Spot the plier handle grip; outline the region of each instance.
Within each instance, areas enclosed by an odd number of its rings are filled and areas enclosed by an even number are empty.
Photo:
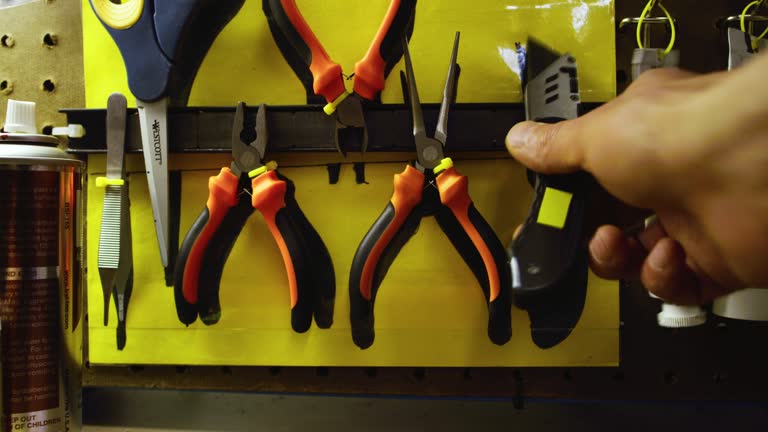
[[[221,317],[219,289],[225,263],[236,240],[249,217],[256,209],[261,213],[282,255],[289,285],[292,328],[299,333],[307,331],[311,325],[313,316],[319,328],[328,328],[332,325],[335,294],[335,276],[330,255],[320,236],[302,211],[295,197],[295,184],[278,172],[274,162],[262,163],[263,153],[266,146],[266,109],[262,104],[257,114],[256,130],[257,139],[249,145],[240,140],[246,104],[240,103],[237,108],[232,136],[233,163],[209,179],[209,197],[205,208],[190,229],[180,248],[175,277],[175,298],[178,316],[181,322],[190,325],[199,317],[207,325],[215,324]]]

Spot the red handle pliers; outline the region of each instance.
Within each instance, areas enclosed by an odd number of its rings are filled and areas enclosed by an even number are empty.
[[[247,145],[240,139],[244,129],[246,105],[241,102],[237,107],[232,133],[232,166],[222,168],[219,174],[209,178],[209,196],[206,206],[184,239],[178,255],[174,285],[176,309],[180,321],[188,325],[199,317],[207,326],[218,322],[221,316],[219,297],[219,286],[225,263],[233,245],[250,215],[257,209],[262,214],[272,235],[280,250],[286,270],[289,284],[292,328],[299,333],[309,330],[313,316],[319,328],[328,328],[332,325],[335,293],[335,275],[330,255],[320,236],[301,210],[295,198],[295,187],[292,181],[278,173],[275,162],[262,163],[267,141],[266,107],[260,105],[256,117],[256,140]],[[251,268],[238,270],[252,273]],[[237,287],[241,289],[251,289],[254,287]]]
[[[417,155],[415,166],[408,165],[402,173],[395,175],[393,196],[387,206],[361,242],[354,257],[350,275],[351,326],[355,344],[364,349],[370,346],[374,339],[374,302],[378,288],[395,258],[404,245],[415,233],[423,216],[434,216],[456,249],[473,272],[483,291],[489,307],[488,335],[492,342],[501,345],[511,338],[511,296],[512,282],[505,249],[491,227],[474,206],[468,192],[468,179],[456,171],[450,158],[444,157],[443,150],[447,137],[447,120],[449,106],[453,99],[457,65],[456,61],[459,37],[457,32],[455,40],[436,130],[433,138],[427,136],[407,43],[403,38],[408,91],[413,117],[413,129]]]
[[[345,148],[341,141],[347,142],[345,131],[354,132],[363,152],[367,147],[367,133],[361,98],[370,101],[378,100],[379,94],[384,87],[386,77],[402,55],[402,47],[400,41],[403,36],[409,37],[412,32],[416,0],[392,0],[381,24],[365,56],[355,64],[354,73],[349,77],[354,77],[354,93],[347,92],[341,66],[332,60],[303,17],[294,0],[263,0],[263,8],[275,41],[289,64],[307,89],[308,98],[312,93],[322,96],[327,103],[324,110],[329,115],[335,115],[336,131],[335,137],[337,149],[344,154]]]

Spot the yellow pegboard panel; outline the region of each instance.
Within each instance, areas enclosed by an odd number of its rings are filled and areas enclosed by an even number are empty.
[[[355,185],[351,166],[343,165],[340,184],[329,186],[326,169],[318,155],[286,155],[277,158],[283,172],[296,182],[298,201],[325,241],[334,259],[337,281],[337,299],[334,328],[297,335],[290,330],[287,286],[281,257],[260,215],[254,214],[235,245],[224,272],[221,298],[224,318],[211,328],[197,322],[186,329],[176,318],[172,289],[164,286],[140,155],[129,155],[134,245],[135,286],[128,316],[128,344],[122,353],[115,348],[114,307],[110,327],[102,327],[101,295],[96,259],[102,195],[91,187],[88,202],[90,350],[92,364],[365,365],[396,366],[493,366],[614,365],[618,363],[618,285],[591,276],[586,309],[571,337],[553,349],[541,350],[530,341],[528,315],[515,308],[512,340],[502,348],[492,344],[486,336],[487,312],[482,294],[472,274],[432,219],[423,220],[420,230],[402,250],[381,287],[376,306],[376,341],[369,350],[360,350],[352,343],[349,326],[348,273],[358,243],[386,204],[392,192],[392,176],[402,170],[409,156],[369,155],[366,160],[401,160],[396,163],[369,163],[366,168],[368,184]],[[579,62],[582,97],[587,101],[607,100],[615,94],[613,2],[608,0],[503,2],[490,0],[419,2],[411,52],[423,102],[436,102],[440,98],[454,31],[461,30],[459,102],[513,102],[522,100],[514,44],[531,34],[556,49],[573,53]],[[304,89],[275,46],[261,10],[261,1],[247,0],[238,16],[223,30],[201,67],[188,104],[233,106],[240,99],[252,103],[303,104]],[[509,243],[516,224],[524,220],[532,196],[522,168],[508,159],[477,161],[457,160],[457,170],[469,176],[471,196],[505,245]],[[348,73],[362,56],[389,2],[383,1],[314,2],[298,0],[302,12],[331,55]],[[129,93],[119,52],[84,0],[83,17],[87,107],[103,107],[110,92]],[[207,199],[207,179],[230,161],[228,154],[212,155],[173,155],[170,169],[183,169],[181,237],[186,233]],[[397,66],[383,94],[383,102],[402,102]],[[90,187],[96,175],[104,170],[104,156],[89,156]]]
[[[89,251],[88,263],[90,363],[277,365],[479,366],[612,365],[618,363],[618,284],[590,276],[587,305],[577,328],[567,340],[553,349],[541,350],[530,341],[528,314],[515,308],[513,312],[513,339],[503,347],[494,346],[486,336],[487,308],[476,280],[432,217],[424,220],[419,230],[397,257],[379,291],[376,304],[376,341],[369,350],[359,350],[352,342],[349,322],[348,273],[357,245],[392,195],[392,176],[403,170],[405,162],[367,164],[368,184],[355,185],[351,166],[343,165],[341,182],[329,185],[325,166],[291,168],[287,158],[281,158],[281,171],[296,183],[298,201],[326,243],[335,263],[337,292],[334,326],[329,331],[314,327],[302,336],[291,331],[287,285],[281,257],[261,216],[256,212],[245,226],[227,262],[221,286],[222,320],[209,328],[198,321],[187,328],[176,319],[172,288],[164,287],[145,180],[139,155],[129,155],[135,276],[133,293],[128,314],[128,342],[124,351],[115,350],[115,311],[112,305],[110,327],[102,327],[102,298],[96,260],[102,193],[94,187],[94,179],[104,170],[104,156],[94,155],[89,162],[88,227]],[[509,243],[517,221],[523,221],[532,195],[522,168],[509,159],[456,162],[456,167],[470,178],[470,192],[478,209],[482,212],[505,245]],[[206,156],[186,155],[182,164],[195,168],[183,173],[181,235],[187,231],[207,200],[207,181],[227,160],[227,155]]]

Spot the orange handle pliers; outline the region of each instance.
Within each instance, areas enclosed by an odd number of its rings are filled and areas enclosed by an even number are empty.
[[[362,133],[363,152],[367,145],[367,136],[361,98],[368,100],[377,100],[381,91],[384,87],[386,77],[402,55],[401,37],[412,33],[416,0],[392,0],[381,24],[365,56],[355,64],[354,73],[349,77],[354,77],[353,95],[346,90],[345,81],[341,66],[332,60],[302,15],[294,0],[263,0],[263,9],[267,17],[274,39],[289,64],[301,80],[307,90],[308,98],[313,93],[322,97],[327,104],[323,110],[329,115],[336,114],[337,146],[343,154],[342,147],[339,143],[339,132],[348,129],[356,129]]]
[[[364,349],[370,346],[374,339],[374,303],[377,290],[393,261],[406,242],[414,235],[423,216],[433,216],[476,277],[488,302],[489,310],[488,335],[492,342],[501,345],[511,338],[511,276],[504,247],[491,227],[474,206],[468,192],[468,179],[454,169],[452,159],[443,157],[443,149],[447,136],[448,109],[453,97],[457,65],[456,61],[459,37],[457,32],[455,40],[436,130],[433,138],[427,136],[410,57],[407,47],[407,41],[403,39],[408,91],[413,117],[415,141],[418,159],[414,166],[408,165],[402,173],[395,175],[393,196],[387,206],[361,242],[354,257],[350,277],[351,325],[355,344]]]
[[[244,129],[245,104],[241,102],[237,107],[232,134],[232,149],[233,161],[230,167],[224,167],[217,176],[210,177],[208,202],[182,243],[177,262],[174,285],[176,307],[179,320],[188,325],[199,317],[207,326],[218,322],[221,316],[219,297],[219,287],[225,263],[233,245],[247,220],[254,210],[259,210],[280,250],[286,270],[289,284],[292,328],[299,333],[309,330],[313,316],[319,328],[328,328],[332,324],[335,293],[335,277],[330,255],[320,236],[300,209],[295,197],[295,187],[292,181],[278,173],[275,162],[264,164],[262,160],[267,143],[266,107],[260,106],[256,118],[256,140],[249,145],[242,142],[241,135]],[[252,269],[241,269],[250,273]]]

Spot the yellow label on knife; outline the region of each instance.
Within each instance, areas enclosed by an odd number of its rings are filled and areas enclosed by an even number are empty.
[[[560,229],[564,227],[568,213],[569,208],[572,197],[571,193],[547,187],[545,190],[544,195],[537,219],[537,223]]]

